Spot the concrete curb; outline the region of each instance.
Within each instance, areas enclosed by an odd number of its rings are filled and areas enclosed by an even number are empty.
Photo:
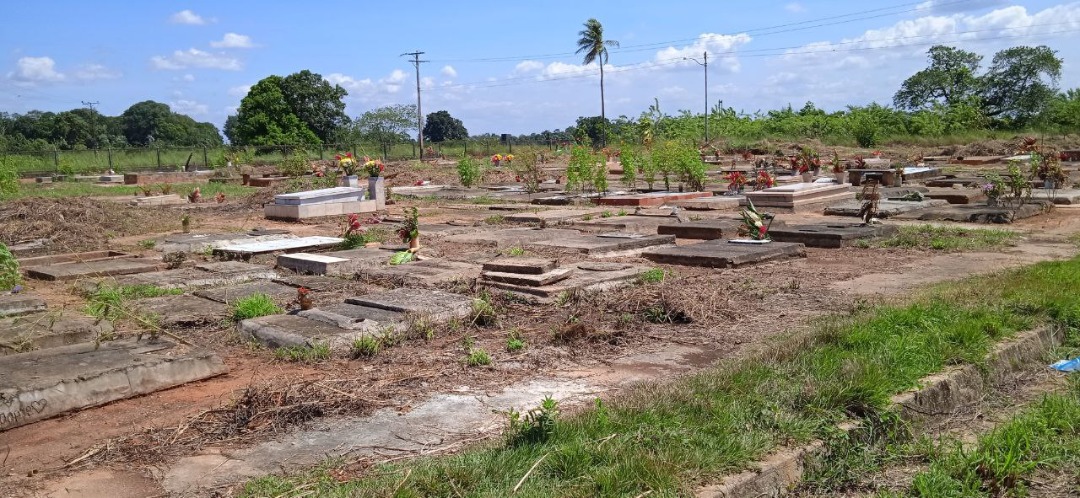
[[[918,422],[937,416],[948,415],[957,409],[977,401],[995,384],[1034,362],[1039,362],[1047,351],[1063,343],[1065,333],[1060,327],[1047,326],[1021,333],[996,345],[988,355],[985,375],[978,368],[971,365],[956,366],[924,378],[920,388],[896,395],[891,400],[899,410],[901,418],[908,422]],[[724,478],[722,483],[699,488],[696,493],[697,498],[750,498],[783,496],[795,485],[800,482],[807,466],[814,461],[825,456],[826,449],[823,441],[815,440],[803,446],[778,450],[752,465],[753,469]],[[839,429],[846,433],[858,427],[857,423],[840,424]]]

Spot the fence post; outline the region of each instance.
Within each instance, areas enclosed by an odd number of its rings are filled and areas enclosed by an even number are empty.
[[[468,140],[466,139],[463,143],[463,157],[468,157]]]
[[[109,168],[110,170],[114,170],[113,160],[112,155],[112,150],[110,146],[107,150],[107,155]]]
[[[59,153],[57,148],[54,144],[53,157],[54,155],[54,164],[57,170],[59,170],[60,161],[59,160]]]
[[[204,167],[204,168],[209,169],[210,169],[210,164],[208,158],[208,151],[206,147],[204,145],[203,149]]]
[[[155,149],[156,155],[156,160],[157,170],[159,170],[160,171],[162,167],[161,162],[161,152],[160,148],[156,148],[158,149]]]

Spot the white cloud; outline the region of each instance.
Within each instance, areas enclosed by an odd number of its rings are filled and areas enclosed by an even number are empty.
[[[238,85],[240,86],[235,86],[228,89],[227,93],[232,96],[241,97],[241,98],[247,95],[250,90],[252,85]]]
[[[156,69],[171,70],[178,70],[192,67],[227,70],[240,70],[242,66],[239,60],[224,54],[214,54],[193,48],[186,50],[176,50],[171,56],[155,56],[151,58],[151,63]]]
[[[251,48],[255,47],[249,36],[229,32],[231,33],[226,33],[221,41],[214,41],[210,42],[210,46],[217,48]]]
[[[801,3],[797,2],[792,2],[785,5],[784,9],[791,13],[800,13],[805,11],[806,9]]]
[[[434,78],[430,77],[421,77],[421,87],[425,89],[429,89],[434,87],[435,83]]]
[[[65,79],[65,75],[55,70],[55,61],[51,58],[46,56],[44,57],[21,57],[16,63],[16,70],[7,74],[9,78],[24,84],[29,84],[55,82],[61,81]]]
[[[1052,7],[1030,15],[1023,6],[1011,6],[994,10],[982,15],[956,14],[945,16],[927,16],[898,22],[885,28],[868,30],[859,36],[835,42],[816,42],[788,51],[782,60],[788,64],[824,65],[830,69],[883,67],[896,58],[916,56],[932,45],[965,43],[969,45],[966,49],[971,50],[971,45],[985,40],[1008,38],[1010,45],[1024,44],[1023,38],[1044,35],[1048,32],[1080,31],[1080,2]]]
[[[958,2],[954,0],[929,0],[917,6],[917,9],[928,11],[933,14],[950,14],[954,13],[978,10],[986,8],[1002,6],[1008,4],[1007,0],[971,0]]]
[[[515,65],[515,72],[520,73],[526,73],[540,70],[544,68],[544,64],[538,61],[530,60],[525,60]]]
[[[170,22],[175,24],[198,25],[203,25],[207,24],[207,20],[190,10],[186,9],[175,13],[169,18]]]
[[[84,80],[113,79],[121,77],[121,73],[109,69],[103,65],[97,64],[86,64],[77,69],[75,73],[76,78]]]
[[[456,78],[458,74],[455,68],[449,65],[445,65],[441,70],[441,74],[449,78]]]
[[[741,65],[736,54],[738,47],[750,43],[752,39],[749,35],[742,33],[734,35],[727,35],[711,33],[703,33],[690,45],[678,48],[674,47],[669,47],[657,52],[654,59],[658,63],[676,61],[682,61],[678,65],[684,66],[695,65],[693,61],[687,60],[682,62],[683,58],[694,58],[701,61],[705,52],[709,52],[713,57],[713,61],[710,65],[715,64],[723,70],[733,73],[741,70]]]
[[[189,73],[182,76],[182,80],[186,82],[192,82],[196,79],[194,75]]]
[[[191,116],[204,115],[208,113],[208,105],[197,102],[197,101],[181,99],[180,100],[168,102],[170,107],[174,112]]]

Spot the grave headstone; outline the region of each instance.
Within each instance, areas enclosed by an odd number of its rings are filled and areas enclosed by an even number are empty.
[[[687,266],[721,268],[735,267],[783,258],[805,256],[804,245],[795,243],[773,242],[762,244],[739,244],[728,241],[713,240],[691,245],[648,249],[642,253],[642,257],[660,263]]]
[[[584,262],[562,268],[571,272],[567,278],[543,285],[539,285],[534,281],[526,281],[518,283],[495,281],[481,278],[479,285],[501,291],[510,292],[520,297],[543,303],[554,301],[561,295],[578,291],[597,291],[610,289],[629,284],[650,268],[646,267],[622,263],[604,262]],[[515,274],[519,276],[526,276],[523,274]]]
[[[306,250],[335,247],[344,240],[336,237],[312,236],[304,237],[256,242],[247,242],[222,246],[213,250],[214,255],[236,258],[246,258],[258,254],[263,254],[281,251],[286,252],[296,252]]]

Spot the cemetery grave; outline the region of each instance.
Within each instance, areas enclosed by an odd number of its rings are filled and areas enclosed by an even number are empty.
[[[755,207],[772,210],[780,209],[797,213],[804,212],[820,212],[821,208],[855,198],[855,194],[849,185],[843,184],[839,185],[830,183],[800,183],[789,185],[774,187],[758,191],[748,192],[745,195],[747,202],[752,202]]]
[[[676,265],[715,268],[731,268],[765,262],[777,259],[805,256],[805,246],[800,243],[772,242],[764,243],[739,243],[728,240],[708,240],[697,244],[646,249],[641,256],[657,263]]]
[[[857,241],[885,237],[895,234],[898,230],[896,226],[876,224],[869,225],[857,224],[817,224],[809,225],[774,226],[769,231],[772,240],[779,242],[785,242],[800,243],[808,247],[837,248],[848,246]]]

